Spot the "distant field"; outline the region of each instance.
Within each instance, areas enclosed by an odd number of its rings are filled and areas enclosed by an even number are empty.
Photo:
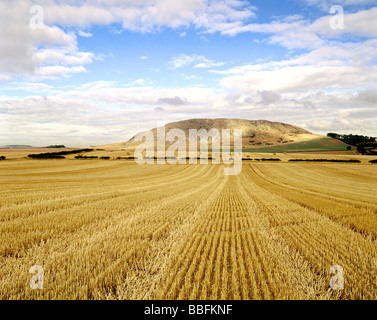
[[[237,176],[223,176],[223,165],[138,165],[131,161],[68,160],[21,160],[0,162],[0,299],[265,299],[377,299],[377,195],[377,165],[361,164],[269,163],[244,163],[242,173]],[[344,290],[332,290],[329,286],[331,278],[330,268],[335,265],[343,266],[345,278]],[[29,270],[35,264],[44,268],[44,290],[32,290],[29,286],[31,275]]]
[[[279,158],[283,161],[289,161],[289,159],[304,158],[349,159],[357,159],[366,162],[374,157],[358,155],[355,150],[349,151],[346,150],[347,145],[346,145],[336,139],[326,139],[318,139],[323,141],[314,140],[310,144],[306,143],[302,143],[288,144],[276,147],[271,147],[251,149],[243,149],[243,157],[246,158]],[[44,148],[29,148],[27,149],[0,149],[0,156],[6,156],[7,159],[12,160],[27,159],[29,154],[35,154],[51,152],[57,152],[75,150],[79,148],[50,149]],[[110,150],[94,149],[93,151],[82,154],[86,156],[108,157],[112,160],[133,156],[134,154],[132,149],[121,151],[123,150]],[[75,157],[78,154],[70,154],[65,155],[66,159],[78,161],[86,161],[84,160],[76,160]],[[319,146],[321,144],[325,151],[312,151],[315,150],[314,146]],[[300,152],[294,150],[300,147]],[[209,156],[211,156],[211,149],[209,152]],[[323,147],[327,145],[327,149]],[[333,151],[329,149],[333,147]],[[288,151],[287,147],[291,148]],[[44,161],[42,160],[34,160],[37,161]]]
[[[34,154],[45,153],[54,152],[69,151],[77,149],[75,148],[11,148],[1,149],[0,147],[0,156],[6,156],[7,159],[13,159],[26,158],[30,154]]]
[[[301,142],[295,143],[289,143],[276,146],[255,148],[249,149],[244,149],[243,152],[255,152],[259,153],[264,152],[270,153],[293,152],[320,152],[341,151],[347,154],[347,147],[348,145],[338,140],[330,138],[318,138],[320,139],[315,139],[308,141]],[[352,151],[356,149],[355,147],[352,147]]]

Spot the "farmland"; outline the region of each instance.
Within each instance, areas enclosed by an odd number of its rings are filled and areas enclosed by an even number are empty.
[[[347,148],[348,145],[338,140],[325,137],[314,139],[307,141],[297,142],[274,146],[268,146],[248,149],[244,149],[244,152],[265,152],[269,153],[276,152],[329,152],[336,152],[346,154],[355,154],[353,150],[357,148],[351,147],[352,150],[348,151]]]
[[[364,162],[360,164],[310,163],[245,163],[239,176],[223,176],[223,165],[138,165],[131,161],[72,160],[20,160],[0,162],[0,230],[0,299],[266,299],[377,299],[377,166]],[[41,265],[44,271],[44,289],[32,290],[29,285],[32,275],[28,270],[34,265]],[[330,267],[338,265],[344,269],[344,290],[332,290],[329,286],[331,278]]]

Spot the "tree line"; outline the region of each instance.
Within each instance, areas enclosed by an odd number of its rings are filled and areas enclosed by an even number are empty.
[[[85,149],[79,149],[68,151],[55,152],[36,154],[29,154],[28,156],[29,158],[38,159],[62,159],[66,158],[63,156],[66,155],[84,152],[89,152],[94,150],[92,149],[87,148]]]
[[[65,145],[50,145],[46,147],[44,148],[66,148]]]
[[[76,158],[74,159],[99,159],[97,158],[104,160],[108,160],[111,158],[108,156],[104,156],[99,158],[98,156],[86,156],[78,155],[74,157]]]
[[[293,162],[327,162],[344,163],[361,163],[361,161],[359,160],[352,159],[348,160],[342,159],[291,159],[288,161]]]
[[[358,146],[359,144],[366,143],[376,142],[376,137],[372,137],[360,135],[346,134],[328,133],[327,136],[332,138],[340,140],[347,144],[354,146]]]
[[[377,151],[374,149],[377,149],[377,144],[376,137],[372,137],[360,135],[347,134],[329,133],[328,132],[327,136],[341,141],[352,146],[354,146],[357,148],[357,152],[363,155],[377,155]],[[350,149],[350,147],[347,148]]]

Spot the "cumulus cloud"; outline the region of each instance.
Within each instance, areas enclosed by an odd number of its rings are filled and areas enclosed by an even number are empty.
[[[222,66],[226,63],[221,62],[217,62],[213,60],[207,59],[206,57],[199,55],[194,54],[190,55],[184,54],[180,54],[180,55],[173,57],[169,62],[170,68],[174,69],[178,69],[187,66],[191,65],[195,69],[201,68],[205,69],[209,69],[209,68]]]
[[[183,67],[194,62],[197,58],[197,56],[195,55],[191,55],[181,54],[178,56],[174,57],[170,60],[169,64],[171,68],[176,69]]]
[[[248,1],[240,0],[214,0],[210,1],[202,0],[193,0],[189,1],[181,0],[109,0],[83,0],[79,2],[57,3],[51,0],[44,0],[44,6],[46,9],[46,18],[49,23],[56,23],[60,25],[80,26],[103,25],[107,25],[117,23],[121,24],[122,28],[135,31],[150,32],[164,27],[175,28],[192,25],[196,28],[200,29],[204,32],[220,32],[235,23],[240,23],[254,17],[255,8],[250,5]]]
[[[176,96],[177,97],[171,98],[160,98],[158,99],[158,103],[166,104],[171,105],[183,105],[187,103],[187,99]]]
[[[295,66],[283,67],[272,70],[249,71],[242,74],[225,77],[220,82],[223,87],[234,90],[239,90],[244,91],[256,89],[261,91],[265,90],[269,91],[284,92],[309,92],[319,90],[348,90],[365,86],[377,81],[377,66],[372,67],[322,66],[323,67],[305,65],[307,66]]]
[[[375,103],[377,88],[372,87],[354,92],[326,92],[322,91],[294,93],[290,92],[282,93],[270,91],[249,91],[215,92],[209,88],[187,87],[172,89],[148,87],[131,87],[117,86],[113,83],[101,82],[92,82],[73,90],[52,93],[47,91],[45,96],[30,96],[23,98],[0,97],[0,112],[2,116],[0,120],[0,144],[9,144],[8,141],[23,143],[34,144],[32,137],[38,136],[39,143],[58,142],[74,145],[102,144],[125,141],[133,136],[137,132],[155,127],[158,121],[172,122],[192,118],[219,118],[223,117],[255,119],[267,119],[273,121],[282,121],[300,126],[316,133],[325,133],[335,130],[347,132],[362,133],[373,136],[377,136],[377,104]],[[54,126],[48,125],[54,122]]]
[[[208,89],[190,87],[177,90],[169,89],[159,89],[147,87],[135,87],[129,88],[108,86],[104,83],[90,83],[74,90],[41,96],[30,96],[23,98],[0,97],[0,112],[2,116],[0,120],[0,144],[6,144],[10,141],[24,141],[34,146],[36,136],[38,136],[38,143],[47,143],[51,141],[62,141],[67,144],[78,145],[94,144],[111,143],[115,141],[125,141],[133,136],[137,132],[156,126],[156,121],[171,121],[182,120],[187,117],[194,117],[201,113],[206,115],[212,111],[211,105],[219,98]],[[187,104],[185,98],[178,98],[189,95],[193,105]],[[64,132],[72,132],[76,133],[64,136]],[[161,107],[156,106],[160,99]],[[54,122],[54,126],[48,125]],[[179,96],[175,96],[178,92]]]
[[[81,52],[77,46],[77,40],[75,34],[65,32],[56,26],[43,24],[38,28],[32,28],[31,23],[32,15],[30,15],[31,1],[26,0],[21,2],[11,1],[1,1],[0,6],[0,79],[9,80],[20,76],[35,77],[50,77],[63,76],[79,72],[85,72],[84,65],[92,62],[93,58],[93,54],[89,52]]]
[[[259,93],[261,97],[261,103],[264,104],[269,104],[274,103],[280,100],[281,99],[281,95],[273,91],[268,91],[262,90],[264,91],[260,91]]]
[[[330,26],[330,20],[334,17],[331,15],[327,15],[318,19],[312,24],[311,28],[313,32],[315,32],[323,37],[330,38],[341,38],[342,36],[350,34],[354,36],[363,37],[377,37],[377,22],[376,18],[377,14],[377,7],[366,10],[362,10],[355,13],[345,13],[344,18],[344,29],[332,29]]]
[[[295,15],[275,19],[269,23],[250,23],[256,9],[247,2],[238,0],[188,1],[178,0],[85,0],[77,1],[41,0],[40,4],[44,10],[44,28],[34,30],[29,27],[31,0],[19,2],[5,0],[0,3],[0,81],[7,81],[3,89],[10,91],[38,92],[38,95],[15,98],[0,96],[0,145],[8,142],[34,144],[34,135],[47,144],[69,142],[77,146],[125,141],[137,132],[155,127],[158,120],[167,122],[200,117],[234,117],[288,122],[320,134],[334,130],[377,135],[377,69],[376,8],[345,14],[345,30],[332,30],[329,23],[332,16],[328,14],[314,21]],[[167,64],[172,70],[190,68],[190,72],[205,69],[215,74],[219,85],[216,89],[203,86],[161,88],[148,79],[141,78],[122,85],[107,81],[97,81],[59,90],[43,83],[40,79],[61,77],[86,72],[86,66],[107,56],[80,50],[76,37],[89,37],[92,25],[109,25],[119,23],[122,28],[139,32],[156,32],[165,28],[194,27],[200,34],[217,32],[229,36],[247,32],[265,34],[264,43],[281,46],[289,51],[283,60],[261,62],[218,69],[226,64],[198,54],[183,54],[173,57]],[[373,3],[370,1],[340,0],[344,6]],[[309,5],[324,6],[329,4],[326,0],[305,0]],[[36,81],[29,82],[14,78],[25,76]],[[182,78],[194,78],[181,73]],[[140,56],[144,61],[148,56]]]
[[[356,99],[357,100],[365,101],[370,103],[373,104],[377,105],[377,89],[375,88],[368,88],[366,89],[361,91],[357,94]]]
[[[91,37],[94,35],[91,33],[87,32],[80,30],[79,29],[78,34],[79,36],[87,38]]]
[[[39,82],[10,82],[1,88],[6,91],[14,91],[33,92],[51,92],[55,91],[52,86]]]
[[[330,26],[334,15],[328,13],[312,22],[299,15],[295,15],[276,19],[269,23],[256,23],[237,25],[230,27],[223,31],[224,34],[231,36],[246,32],[259,33],[268,35],[265,41],[271,44],[276,44],[284,47],[290,50],[297,49],[313,50],[327,44],[329,39],[342,39],[348,36],[373,38],[377,37],[377,22],[376,18],[377,12],[377,6],[366,10],[361,10],[354,13],[349,13],[345,12],[344,17],[344,29],[334,29]]]
[[[19,1],[3,0],[0,5],[0,81],[8,81],[20,76],[35,77],[49,77],[68,76],[74,73],[86,71],[85,66],[91,63],[99,57],[90,52],[80,51],[77,45],[77,37],[74,32],[66,32],[64,28],[69,27],[78,28],[77,35],[83,37],[91,37],[92,33],[84,31],[95,25],[105,25],[120,24],[124,29],[142,32],[154,32],[164,28],[173,28],[193,26],[202,32],[222,32],[234,25],[241,25],[254,16],[254,9],[247,1],[239,0],[215,0],[211,1],[201,0],[186,1],[180,0],[144,0],[140,1],[128,0],[98,0],[64,1],[42,0],[38,2],[38,10],[31,10],[34,4],[32,0]],[[209,62],[204,61],[196,67],[206,68]]]
[[[314,92],[320,90],[361,90],[376,83],[377,79],[377,67],[375,63],[377,59],[377,38],[352,38],[354,41],[340,40],[347,32],[356,35],[372,36],[377,27],[368,32],[366,26],[372,26],[376,24],[375,17],[377,13],[376,8],[345,16],[347,30],[337,35],[338,39],[331,38],[329,23],[328,17],[318,19],[312,23],[305,21],[299,16],[295,17],[290,20],[276,21],[269,24],[259,25],[255,24],[243,27],[244,31],[268,33],[272,35],[265,41],[278,44],[290,50],[294,50],[299,53],[290,58],[276,61],[233,67],[227,70],[214,70],[210,71],[224,76],[220,82],[223,87],[235,91],[271,91],[279,93],[297,93]]]

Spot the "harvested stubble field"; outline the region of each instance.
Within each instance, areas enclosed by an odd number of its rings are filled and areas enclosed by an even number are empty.
[[[0,207],[0,299],[377,299],[377,166],[361,164],[270,163],[244,163],[242,173],[237,176],[223,176],[223,165],[138,165],[131,161],[18,160],[0,163],[1,202]],[[331,277],[330,267],[338,264],[344,268],[344,290],[332,290],[329,285]],[[32,290],[29,285],[32,275],[29,270],[35,264],[44,268],[44,290]]]

